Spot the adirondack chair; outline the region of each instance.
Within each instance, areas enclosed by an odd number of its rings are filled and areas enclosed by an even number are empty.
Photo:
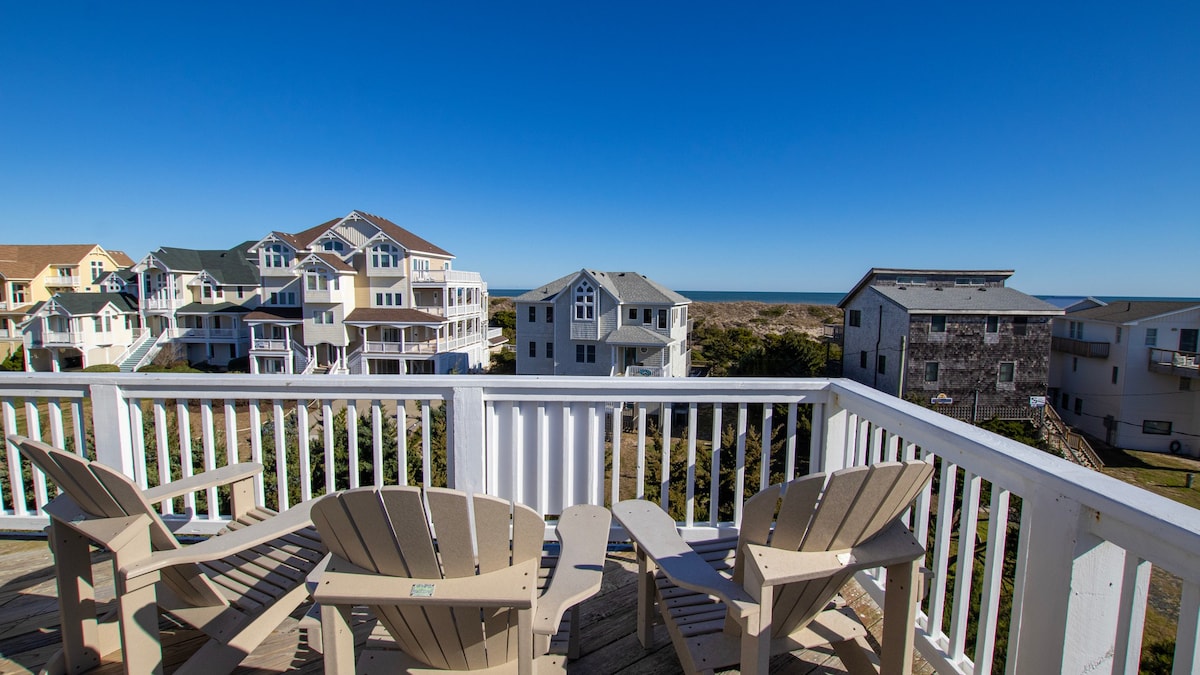
[[[687,545],[679,535],[674,521],[659,506],[639,499],[620,502],[612,510],[635,544],[639,566],[639,640],[648,648],[652,642],[653,605],[656,601],[686,672],[708,673],[740,664],[742,673],[767,673],[770,656],[831,644],[850,672],[876,672],[863,626],[850,608],[829,607],[842,586],[860,569],[887,567],[881,664],[884,674],[911,672],[918,566],[924,550],[898,518],[929,480],[933,467],[926,462],[885,463],[808,476],[763,490],[745,503],[739,537]]]
[[[21,436],[9,436],[9,441],[64,492],[43,508],[51,516],[50,539],[55,560],[64,647],[47,665],[45,673],[77,673],[98,666],[102,659],[121,648],[125,673],[162,673],[163,665],[158,608],[206,633],[211,639],[174,672],[212,675],[229,672],[307,598],[306,576],[327,554],[310,523],[309,502],[278,515],[254,503],[252,478],[263,469],[260,464],[240,464],[223,467],[143,491],[124,475],[107,466]],[[210,487],[230,485],[233,521],[219,535],[184,548],[151,505]],[[97,619],[89,547],[95,545],[112,552],[118,605],[115,614]]]
[[[563,511],[556,527],[562,550],[547,582],[538,589],[546,522],[531,508],[483,495],[471,496],[452,489],[394,487],[356,489],[327,495],[313,504],[313,522],[332,553],[326,569],[313,574],[313,598],[320,604],[326,673],[354,673],[355,667],[351,614],[353,607],[367,605],[391,637],[390,650],[371,649],[378,641],[370,640],[358,664],[358,672],[378,673],[482,670],[488,673],[534,673],[563,672],[564,656],[560,645],[551,650],[551,638],[560,631],[565,611],[595,593],[599,588],[612,514],[598,506],[574,506]],[[578,616],[569,629],[578,630]]]

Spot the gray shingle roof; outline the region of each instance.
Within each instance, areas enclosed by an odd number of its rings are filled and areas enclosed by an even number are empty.
[[[244,242],[238,246],[227,250],[200,250],[169,247],[162,247],[150,254],[173,272],[193,272],[206,271],[221,285],[257,285],[259,281],[258,268],[247,259],[247,250],[255,242]]]
[[[58,293],[50,299],[73,316],[88,315],[97,313],[107,305],[111,303],[118,311],[133,313],[138,311],[138,302],[136,297],[128,294],[103,292],[105,293]],[[30,314],[35,313],[47,303],[43,302],[30,309]]]
[[[1171,313],[1200,307],[1200,303],[1192,301],[1115,301],[1107,305],[1071,312],[1068,316],[1072,319],[1082,319],[1118,323],[1127,323]]]
[[[622,303],[645,304],[690,304],[689,299],[636,272],[604,272],[586,269],[575,272],[532,290],[515,298],[515,302],[543,302],[552,300],[565,289],[573,285],[580,275],[585,273],[607,290]]]
[[[1063,310],[1047,302],[1008,287],[946,287],[939,290],[935,288],[914,286],[872,286],[868,290],[878,293],[910,312],[983,313],[996,313],[1017,312],[1027,314],[1062,315]]]
[[[610,333],[605,342],[609,344],[633,346],[665,346],[670,344],[671,340],[663,335],[639,326],[621,326]]]

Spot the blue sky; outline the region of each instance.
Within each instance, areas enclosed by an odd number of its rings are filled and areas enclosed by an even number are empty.
[[[382,215],[458,255],[456,268],[479,271],[493,288],[535,286],[582,267],[640,271],[677,290],[846,291],[872,266],[1015,268],[1011,285],[1031,293],[1200,296],[1196,272],[1200,223],[1200,2],[1148,3],[770,3],[739,9],[728,3],[435,3],[433,8],[396,3],[224,2],[7,2],[0,6],[0,240],[12,243],[98,242],[138,257],[161,245],[220,249],[274,230],[298,231],[357,209]]]

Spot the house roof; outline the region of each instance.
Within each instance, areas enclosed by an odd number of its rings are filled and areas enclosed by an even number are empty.
[[[838,303],[838,308],[844,308],[846,303],[864,288],[870,285],[872,281],[882,276],[945,277],[994,277],[998,276],[1006,279],[1014,274],[1014,270],[974,270],[964,269],[954,270],[891,268],[871,268]]]
[[[293,323],[297,323],[303,321],[303,310],[299,307],[284,307],[262,306],[245,315],[244,320],[247,322],[263,322],[268,323],[272,322]]]
[[[118,311],[126,313],[136,313],[138,309],[138,301],[136,297],[125,293],[57,293],[50,300],[38,303],[30,310],[29,315],[35,314],[49,303],[53,302],[72,316],[89,315],[96,314],[106,306],[112,304]]]
[[[257,285],[259,281],[258,268],[247,259],[247,251],[254,242],[247,241],[233,248],[226,250],[203,250],[168,247],[160,247],[150,255],[172,272],[208,272],[220,285]]]
[[[177,314],[193,314],[200,315],[223,314],[247,314],[252,311],[244,306],[229,302],[206,304],[198,302],[193,302],[176,310]]]
[[[51,265],[78,265],[88,254],[97,249],[107,252],[117,264],[124,264],[110,252],[95,244],[29,245],[0,244],[0,275],[8,279],[32,279]],[[124,261],[129,258],[122,254]]]
[[[605,341],[608,344],[630,346],[648,346],[661,347],[671,344],[670,338],[640,326],[621,326],[609,334]]]
[[[385,218],[354,209],[348,216],[331,219],[321,224],[292,235],[276,232],[271,233],[289,242],[297,249],[306,248],[330,228],[348,218],[356,215],[372,225],[409,251],[449,257],[455,257],[451,253],[399,226]]]
[[[361,323],[366,324],[443,324],[446,320],[439,316],[418,310],[407,308],[359,308],[354,310],[345,318],[344,323],[351,324]]]
[[[586,275],[608,291],[622,303],[641,304],[664,304],[668,305],[691,304],[689,299],[636,272],[604,272],[585,268],[532,290],[515,298],[514,302],[546,302],[554,300],[556,296],[564,290],[575,285],[576,280],[582,275]]]
[[[1115,301],[1105,305],[1071,312],[1067,315],[1073,320],[1081,319],[1113,323],[1130,323],[1188,310],[1200,308],[1200,303],[1193,301]]]
[[[911,313],[1001,314],[1012,313],[1055,316],[1064,314],[1063,310],[1047,302],[1008,287],[944,287],[940,288],[915,286],[871,286],[868,290],[879,294]]]
[[[304,256],[303,260],[307,260],[314,257],[335,271],[344,272],[355,272],[354,268],[343,260],[336,254],[329,252],[314,252]]]

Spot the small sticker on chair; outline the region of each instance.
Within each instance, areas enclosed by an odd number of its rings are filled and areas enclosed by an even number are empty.
[[[435,584],[413,584],[410,593],[410,597],[432,597],[434,592]]]

